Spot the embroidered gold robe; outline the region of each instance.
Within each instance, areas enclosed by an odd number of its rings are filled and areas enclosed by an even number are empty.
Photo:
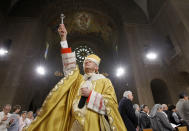
[[[63,59],[64,68],[66,77],[63,78],[51,91],[44,102],[41,109],[40,113],[28,128],[27,131],[105,131],[109,130],[126,131],[126,128],[119,113],[118,109],[118,105],[114,89],[112,85],[110,80],[99,74],[93,75],[90,81],[86,80],[84,76],[81,75],[78,68],[69,68],[76,66],[71,66],[66,63],[73,63],[74,59],[74,55],[70,53],[71,54],[64,54]],[[88,101],[82,109],[78,109],[78,104],[81,97],[80,92],[80,88],[83,88],[83,86],[86,86],[92,90],[91,94],[87,101]],[[103,116],[106,115],[108,119],[108,123]],[[69,56],[72,60],[71,61],[67,59]],[[108,125],[111,127],[109,129]]]

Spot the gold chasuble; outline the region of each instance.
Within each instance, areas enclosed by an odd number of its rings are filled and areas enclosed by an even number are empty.
[[[47,97],[43,104],[39,114],[36,118],[26,130],[29,131],[114,131],[112,130],[121,131],[127,131],[127,130],[123,122],[118,110],[118,105],[115,92],[110,80],[100,74],[92,73],[84,76],[80,74],[78,67],[76,67],[76,61],[75,52],[71,52],[71,48],[67,48],[67,41],[61,41],[61,45],[62,49],[61,51],[62,55],[63,69],[65,77],[54,87]],[[91,92],[84,106],[80,109],[78,105],[81,98],[81,94],[80,89],[82,88],[87,88],[91,90]],[[98,66],[100,59],[95,55],[91,55],[85,58],[95,62]]]
[[[28,128],[27,131],[109,131],[113,130],[120,131],[127,131],[121,117],[118,111],[118,106],[116,97],[114,89],[109,79],[105,78],[101,78],[96,80],[94,79],[91,86],[96,93],[100,93],[103,97],[105,108],[105,114],[101,113],[102,114],[98,113],[97,108],[95,111],[87,107],[88,103],[89,106],[91,100],[95,103],[92,99],[81,109],[78,108],[78,102],[81,96],[79,90],[85,82],[84,78],[79,72],[78,67],[68,75],[61,80],[52,90],[47,97],[42,106],[40,113]],[[106,115],[108,119],[108,122],[103,116]]]

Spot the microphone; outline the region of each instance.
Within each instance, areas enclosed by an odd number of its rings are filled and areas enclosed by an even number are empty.
[[[79,109],[83,108],[88,97],[82,96],[81,97],[78,105],[78,108],[81,108]]]
[[[83,108],[88,97],[82,96],[81,96],[78,106],[79,109]],[[86,79],[88,80],[92,77],[91,76]]]

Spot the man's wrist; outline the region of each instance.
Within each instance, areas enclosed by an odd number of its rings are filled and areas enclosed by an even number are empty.
[[[67,39],[65,38],[61,38],[61,41],[67,41]]]

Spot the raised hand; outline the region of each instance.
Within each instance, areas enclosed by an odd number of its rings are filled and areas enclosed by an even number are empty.
[[[61,39],[61,41],[66,41],[67,39],[67,31],[64,25],[65,24],[60,24],[59,28],[58,29],[59,34]]]

